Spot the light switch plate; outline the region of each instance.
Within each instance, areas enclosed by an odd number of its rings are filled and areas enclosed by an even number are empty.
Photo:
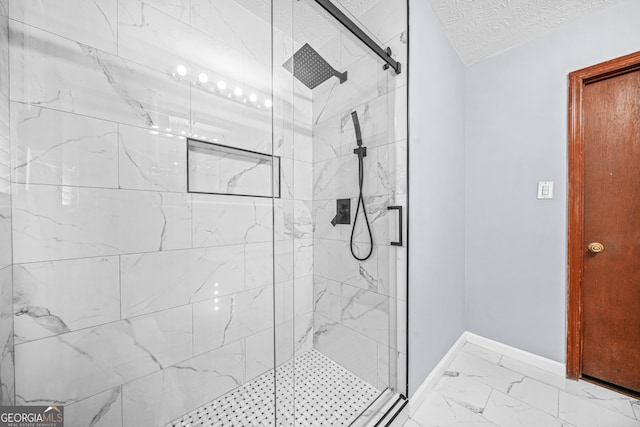
[[[538,182],[537,193],[537,198],[540,199],[552,199],[553,197],[553,188],[554,184],[553,181],[540,181],[542,182]]]

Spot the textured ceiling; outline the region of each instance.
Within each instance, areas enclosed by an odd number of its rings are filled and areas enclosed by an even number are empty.
[[[470,65],[550,31],[562,24],[576,19],[588,14],[619,3],[624,0],[429,0],[440,19],[449,37],[463,62]]]

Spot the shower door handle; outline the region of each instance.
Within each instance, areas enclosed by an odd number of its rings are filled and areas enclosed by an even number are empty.
[[[398,222],[398,230],[399,240],[395,242],[393,241],[390,242],[390,245],[395,246],[403,246],[403,207],[399,205],[397,206],[388,206],[387,209],[390,210],[397,210],[399,211]]]

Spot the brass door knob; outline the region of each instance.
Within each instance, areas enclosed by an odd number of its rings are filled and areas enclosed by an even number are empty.
[[[604,245],[601,243],[597,242],[593,242],[588,244],[588,250],[593,253],[599,253],[604,251]]]

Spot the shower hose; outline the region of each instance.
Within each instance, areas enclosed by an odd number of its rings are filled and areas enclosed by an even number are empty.
[[[362,137],[357,112],[353,111],[351,114],[354,125],[358,148],[354,149],[354,153],[358,155],[359,169],[358,173],[359,185],[359,194],[350,241],[350,249],[354,258],[360,261],[364,261],[371,257],[373,250],[373,238],[371,228],[367,214],[363,194],[363,184],[364,176],[363,159],[366,155],[366,147],[362,147]],[[365,257],[359,257],[354,250],[354,236],[360,208],[361,205],[369,237],[370,246],[369,251]]]

